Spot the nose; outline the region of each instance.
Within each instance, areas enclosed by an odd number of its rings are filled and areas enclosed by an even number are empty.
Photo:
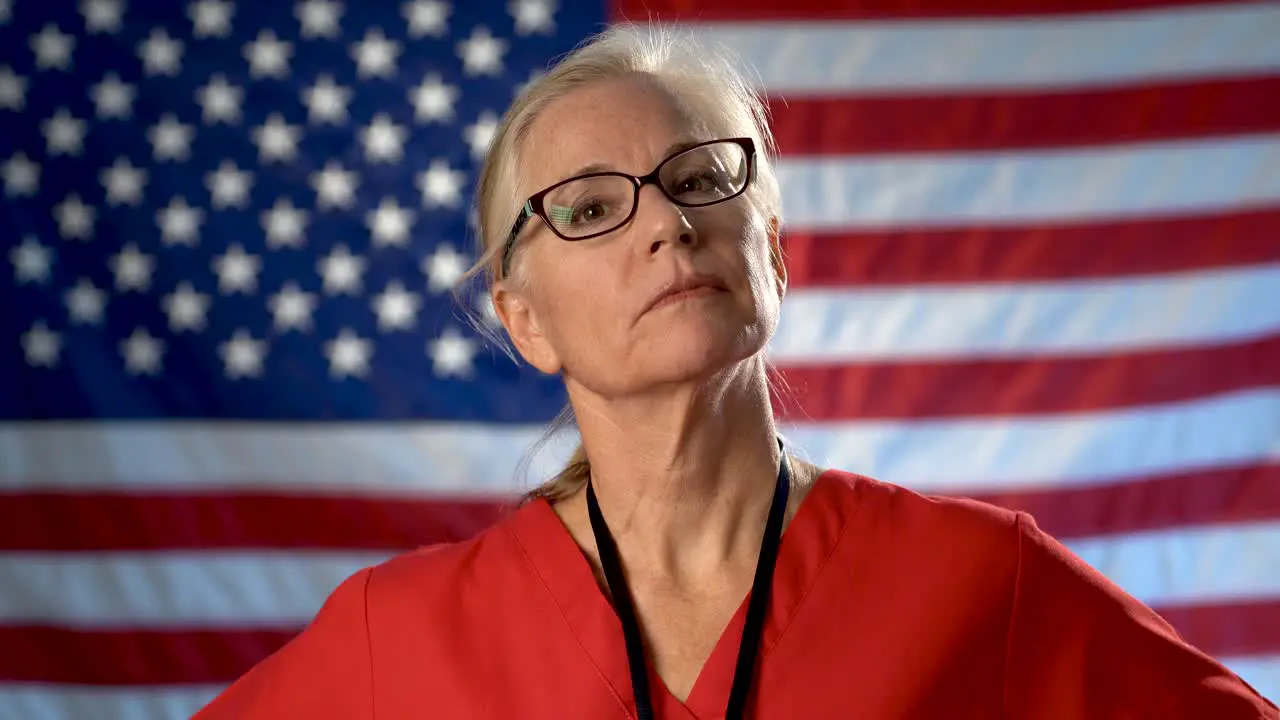
[[[697,231],[682,208],[672,202],[656,187],[644,187],[641,191],[636,214],[638,237],[637,245],[645,249],[649,255],[657,254],[664,246],[694,246],[697,241]]]

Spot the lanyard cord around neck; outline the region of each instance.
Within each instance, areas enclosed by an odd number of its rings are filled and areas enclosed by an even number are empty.
[[[740,720],[744,715],[761,639],[791,482],[789,464],[784,454],[780,459],[778,476],[758,559],[734,675],[725,716],[726,720]],[[622,623],[638,720],[653,720],[654,715],[642,637],[630,593],[624,578],[617,549],[602,515],[592,484],[588,479],[587,492],[588,511],[606,581],[613,597],[615,609]]]

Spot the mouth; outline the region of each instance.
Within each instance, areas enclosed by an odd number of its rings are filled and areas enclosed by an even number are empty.
[[[706,274],[695,274],[678,280],[667,285],[654,296],[647,304],[641,314],[645,314],[658,308],[697,298],[720,294],[729,292],[726,286],[717,276]]]

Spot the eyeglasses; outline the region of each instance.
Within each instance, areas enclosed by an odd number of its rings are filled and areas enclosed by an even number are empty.
[[[503,278],[508,274],[511,257],[518,235],[530,218],[537,216],[558,236],[567,241],[579,241],[609,233],[627,224],[635,215],[641,188],[647,184],[655,184],[671,202],[682,207],[703,207],[730,200],[742,194],[749,185],[754,174],[755,146],[751,138],[733,138],[704,142],[682,150],[666,158],[648,175],[636,176],[615,172],[589,173],[562,181],[529,197],[513,226],[503,251],[501,270]]]

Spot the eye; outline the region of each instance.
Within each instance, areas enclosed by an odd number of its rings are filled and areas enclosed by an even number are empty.
[[[674,189],[677,194],[690,193],[702,193],[720,190],[723,186],[719,174],[712,170],[703,170],[688,175],[678,181]]]
[[[573,222],[590,222],[597,221],[605,217],[608,213],[608,209],[603,203],[596,201],[591,201],[576,208],[573,217]]]

